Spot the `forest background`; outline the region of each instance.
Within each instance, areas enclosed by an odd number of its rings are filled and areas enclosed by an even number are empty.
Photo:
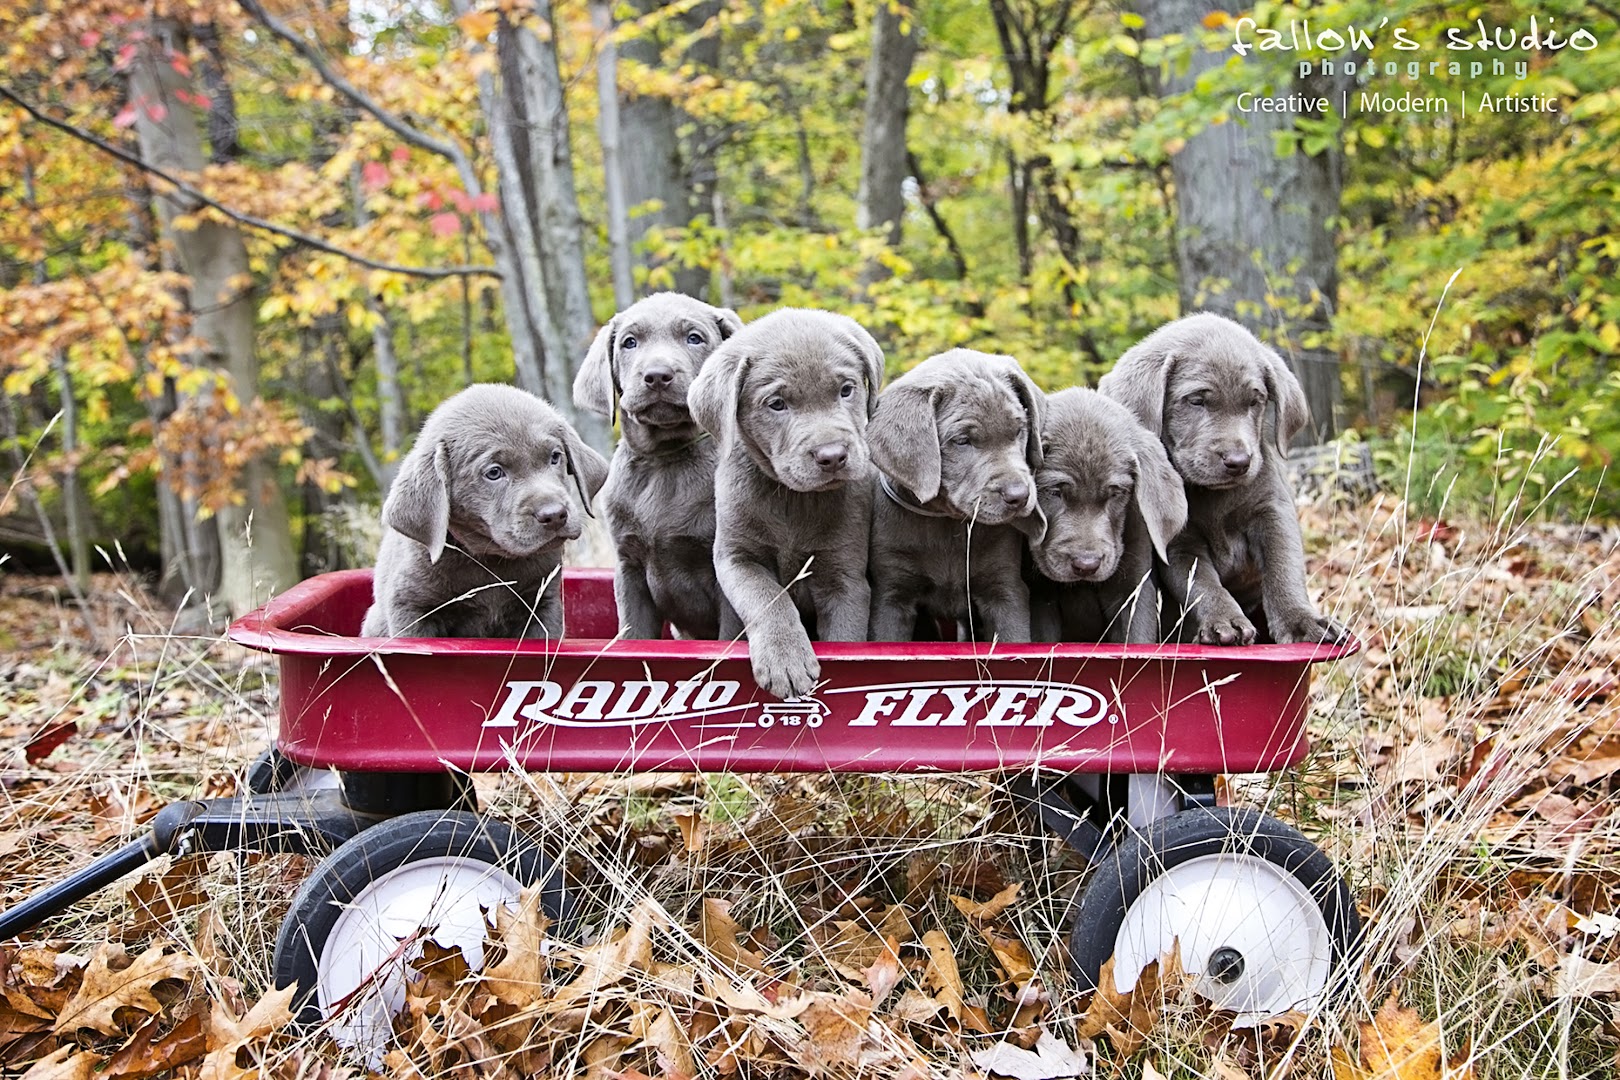
[[[1341,3],[1228,12],[1198,0],[953,0],[905,5],[881,0],[470,0],[4,2],[0,115],[0,441],[16,476],[0,507],[0,541],[20,564],[84,575],[108,557],[154,573],[168,601],[212,595],[238,614],[302,575],[367,560],[363,530],[420,418],[470,380],[515,381],[572,411],[568,386],[596,325],[640,294],[675,287],[753,316],[784,303],[848,311],[884,341],[892,375],[942,349],[960,345],[1016,355],[1047,388],[1094,381],[1135,339],[1178,312],[1209,307],[1238,317],[1283,351],[1307,385],[1317,422],[1303,441],[1337,440],[1422,505],[1486,509],[1505,490],[1567,518],[1620,512],[1603,474],[1620,442],[1620,288],[1616,288],[1620,90],[1617,10],[1603,3],[1441,5]],[[1555,113],[1457,113],[1462,92],[1550,96]],[[1327,114],[1238,112],[1241,93],[1330,95]],[[1361,106],[1364,91],[1450,99],[1447,114]],[[1233,50],[1275,27],[1285,48]],[[576,417],[593,441],[611,441],[601,420]],[[1445,64],[1480,60],[1483,75],[1451,75]]]

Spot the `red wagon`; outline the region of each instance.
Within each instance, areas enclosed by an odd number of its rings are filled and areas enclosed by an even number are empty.
[[[1092,984],[1109,955],[1122,990],[1175,943],[1200,993],[1246,1020],[1320,1003],[1345,969],[1360,931],[1349,891],[1324,854],[1298,831],[1254,811],[1215,806],[1215,775],[1280,770],[1301,760],[1311,664],[1343,657],[1357,646],[1260,645],[1256,647],[817,643],[824,681],[809,699],[782,703],[753,684],[745,642],[618,641],[610,570],[565,572],[566,636],[559,642],[470,639],[371,639],[355,637],[372,594],[370,570],[325,574],[303,583],[231,626],[231,640],[278,656],[281,691],[279,740],[249,773],[249,797],[175,804],[159,815],[152,834],[0,917],[0,937],[12,936],[162,852],[254,847],[326,854],[296,899],[276,945],[276,981],[306,988],[305,1017],[331,1020],[340,1040],[370,1044],[402,999],[410,936],[431,920],[434,938],[480,960],[486,911],[541,881],[549,914],[566,925],[570,899],[557,858],[506,824],[477,816],[466,774],[474,771],[933,772],[988,770],[1007,774],[1016,797],[1096,865],[1075,910],[1070,949],[1081,985]]]

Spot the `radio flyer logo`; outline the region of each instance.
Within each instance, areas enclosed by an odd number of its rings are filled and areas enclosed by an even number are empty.
[[[724,720],[729,727],[820,727],[835,713],[835,707],[816,697],[787,702],[740,700],[743,684],[733,680],[697,678],[672,682],[657,680],[581,680],[570,685],[548,680],[510,680],[499,705],[482,726],[487,729],[512,729],[527,724],[567,727],[627,727],[697,721],[701,726]],[[999,682],[947,681],[863,685],[825,690],[826,697],[838,699],[859,694],[858,705],[838,709],[850,728],[986,727],[1001,728],[1090,727],[1100,723],[1119,724],[1122,719],[1112,700],[1097,690],[1081,685],[1041,681]],[[753,722],[745,722],[744,713],[757,709]]]

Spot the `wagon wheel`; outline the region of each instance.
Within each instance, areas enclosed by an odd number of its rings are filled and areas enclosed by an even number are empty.
[[[1193,979],[1194,990],[1216,1007],[1236,1013],[1240,1027],[1294,1009],[1308,1010],[1342,987],[1353,970],[1361,929],[1350,891],[1325,854],[1297,830],[1256,811],[1239,808],[1198,808],[1175,814],[1130,837],[1096,868],[1078,904],[1069,947],[1082,991],[1096,988],[1103,963],[1112,955],[1114,981],[1120,992],[1130,991],[1144,967],[1178,947],[1181,965]]]
[[[404,1003],[408,968],[421,957],[427,938],[448,949],[460,948],[470,968],[481,969],[489,914],[497,905],[513,906],[523,887],[542,882],[542,911],[555,922],[564,921],[570,897],[565,895],[562,873],[534,841],[508,824],[464,812],[422,811],[390,819],[357,834],[322,861],[297,894],[278,936],[272,968],[276,987],[299,986],[294,1005],[297,1021],[310,1026],[328,1020],[333,1039],[379,1060],[391,1035],[392,1019]]]

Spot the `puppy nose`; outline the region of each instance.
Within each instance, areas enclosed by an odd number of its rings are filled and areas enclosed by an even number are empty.
[[[535,516],[541,525],[550,528],[559,528],[566,524],[568,515],[566,506],[562,502],[551,501],[543,504],[535,510]]]
[[[1233,475],[1241,475],[1248,470],[1252,459],[1250,454],[1242,451],[1222,454],[1222,461],[1227,472]]]
[[[1102,564],[1102,557],[1098,554],[1087,551],[1075,555],[1071,561],[1073,568],[1081,574],[1091,574],[1096,572]]]
[[[646,385],[653,387],[670,385],[673,381],[675,373],[669,368],[660,366],[647,369],[644,373],[644,381]]]
[[[1029,491],[1029,486],[1019,480],[1003,485],[1001,489],[1002,498],[1007,505],[1016,507],[1024,505],[1028,499]]]
[[[812,454],[822,471],[831,472],[844,468],[848,460],[848,447],[842,443],[830,443],[813,448]]]

